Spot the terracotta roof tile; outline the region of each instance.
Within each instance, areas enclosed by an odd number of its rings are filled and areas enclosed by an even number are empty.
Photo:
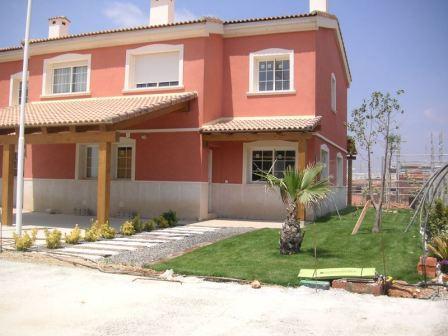
[[[142,26],[121,28],[105,30],[75,34],[52,38],[31,39],[30,44],[40,43],[45,42],[91,36],[115,33],[134,31],[144,30],[185,25],[198,23],[215,22],[223,23],[225,25],[254,22],[300,18],[319,16],[323,16],[333,18],[337,18],[334,15],[322,12],[314,11],[316,12],[281,16],[255,18],[251,18],[236,20],[223,21],[218,18],[212,17],[203,17],[193,20],[153,26],[146,25]],[[0,48],[0,52],[18,50],[22,49],[22,46],[11,46],[13,47]]]
[[[124,120],[130,119],[139,115],[153,112],[169,106],[192,100],[197,97],[197,93],[193,92],[183,92],[185,93],[123,96],[65,100],[42,102],[35,102],[26,104],[26,127],[53,126],[78,125],[101,124],[112,124]],[[6,107],[0,110],[0,128],[13,128],[18,126],[19,110],[19,106]]]
[[[221,119],[209,125],[204,126],[200,129],[202,133],[227,133],[250,132],[268,132],[291,131],[313,131],[320,123],[322,117],[289,117],[243,118]]]

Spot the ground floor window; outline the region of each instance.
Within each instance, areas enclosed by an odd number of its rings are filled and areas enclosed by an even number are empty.
[[[344,181],[343,180],[343,158],[341,153],[338,153],[337,156],[337,179],[336,183],[338,187],[343,186]]]
[[[110,173],[112,179],[129,180],[134,180],[135,162],[135,140],[128,138],[121,138],[119,143],[112,144],[111,153],[111,166]],[[86,145],[78,145],[77,168],[77,179],[96,179],[98,175],[99,148],[97,144],[88,144]]]
[[[98,146],[86,146],[86,164],[85,177],[89,179],[97,178],[98,176]]]
[[[277,177],[282,178],[286,169],[288,168],[295,169],[296,156],[296,152],[292,150],[260,149],[262,150],[253,150],[251,156],[251,165],[252,169],[251,176],[251,181],[256,182],[263,181],[262,173],[271,173]]]
[[[321,173],[321,179],[324,180],[328,179],[329,177],[329,151],[328,146],[324,145],[322,145],[320,151],[320,161],[323,166],[323,169]]]
[[[119,146],[117,149],[117,156],[116,175],[117,179],[131,179],[132,175],[132,162],[133,148],[130,146]]]

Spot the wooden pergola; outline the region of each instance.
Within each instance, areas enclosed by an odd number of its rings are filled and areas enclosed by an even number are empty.
[[[99,99],[92,98],[79,100],[75,103],[69,101],[65,103],[57,102],[33,103],[27,104],[27,120],[32,119],[25,126],[25,143],[30,145],[43,144],[98,144],[99,149],[98,160],[97,204],[97,219],[101,224],[109,220],[110,213],[111,155],[111,145],[119,141],[120,133],[125,133],[125,129],[135,128],[147,121],[174,112],[189,112],[189,102],[196,98],[196,93],[182,93],[177,95],[166,95],[115,97]],[[1,109],[0,114],[4,113],[10,117],[0,118],[0,143],[3,147],[2,196],[2,223],[6,225],[13,225],[14,167],[15,147],[18,141],[18,132],[17,125],[11,125],[11,115],[16,110],[11,108]],[[95,121],[80,118],[70,117],[71,113],[77,115],[73,108],[95,112],[93,108],[98,108],[98,101],[102,103],[101,108],[115,109],[109,115],[96,117]],[[45,122],[39,113],[47,108],[50,115],[57,108],[58,112],[66,115],[66,121],[50,122]],[[64,104],[68,106],[64,111]],[[38,122],[33,121],[40,118]]]

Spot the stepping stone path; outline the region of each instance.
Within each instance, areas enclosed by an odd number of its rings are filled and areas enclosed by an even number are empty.
[[[137,249],[153,247],[162,244],[180,240],[197,235],[202,235],[205,233],[220,230],[220,228],[194,226],[183,226],[179,227],[169,228],[166,229],[140,233],[133,236],[125,237],[120,237],[109,240],[103,240],[95,242],[88,242],[66,247],[46,253],[55,255],[79,257],[93,261],[98,261],[104,258],[120,254],[120,253],[137,250]]]

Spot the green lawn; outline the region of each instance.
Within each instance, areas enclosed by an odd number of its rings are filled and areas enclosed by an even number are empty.
[[[250,280],[257,279],[265,283],[284,285],[294,285],[298,284],[297,275],[300,268],[314,268],[316,263],[314,256],[314,241],[317,241],[317,251],[318,257],[317,268],[344,267],[375,267],[379,273],[383,273],[383,266],[381,248],[381,234],[371,234],[371,228],[374,216],[373,210],[368,212],[365,221],[357,236],[351,236],[351,232],[360,212],[346,210],[340,221],[336,215],[318,220],[316,225],[308,226],[301,254],[290,256],[280,256],[278,248],[279,229],[263,229],[227,239],[196,250],[167,262],[148,266],[156,270],[162,271],[168,269],[173,269],[177,274],[219,276]],[[387,275],[413,283],[420,278],[415,270],[421,250],[421,245],[417,226],[407,233],[403,232],[404,226],[408,221],[410,217],[409,211],[402,210],[396,214],[388,213],[384,214],[383,232],[386,260]]]

